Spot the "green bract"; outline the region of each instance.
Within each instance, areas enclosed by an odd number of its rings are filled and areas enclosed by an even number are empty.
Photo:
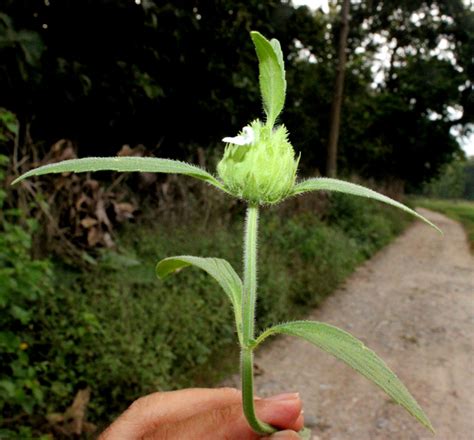
[[[277,203],[290,194],[294,186],[299,159],[295,159],[295,152],[288,139],[288,133],[284,125],[272,129],[258,120],[254,120],[249,126],[253,135],[251,144],[239,145],[232,143],[226,145],[224,156],[217,166],[218,175],[223,181],[228,192],[235,196],[243,199],[252,204],[266,204]],[[243,131],[240,137],[244,137]]]

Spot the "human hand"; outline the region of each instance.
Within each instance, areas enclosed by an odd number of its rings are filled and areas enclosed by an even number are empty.
[[[169,392],[159,392],[137,399],[99,438],[99,440],[251,440],[262,438],[251,430],[243,414],[241,399],[241,392],[234,388],[204,389],[195,388]],[[302,402],[297,393],[289,393],[263,399],[255,398],[256,413],[262,421],[284,430],[264,438],[283,440],[296,440],[300,438],[296,432],[303,428]]]

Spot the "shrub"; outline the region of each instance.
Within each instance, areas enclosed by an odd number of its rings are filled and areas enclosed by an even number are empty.
[[[44,405],[47,398],[47,389],[41,379],[46,360],[42,355],[40,336],[42,324],[38,317],[39,305],[52,290],[52,266],[49,260],[33,260],[31,256],[32,234],[38,225],[33,221],[27,220],[23,226],[19,226],[20,211],[13,209],[4,209],[6,193],[0,186],[0,366],[0,410],[3,416],[3,425],[10,419],[16,426],[21,424],[24,416],[33,416],[38,409]],[[7,158],[0,155],[0,182],[4,181],[5,176],[4,171]],[[21,428],[20,432],[27,435],[27,428]],[[7,431],[0,431],[0,437],[7,435]]]

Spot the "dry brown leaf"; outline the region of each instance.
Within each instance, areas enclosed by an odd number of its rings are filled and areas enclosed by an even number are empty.
[[[83,219],[82,219],[80,223],[85,229],[88,229],[92,227],[93,226],[97,225],[98,221],[95,219],[91,217],[87,217]]]
[[[96,431],[96,426],[86,421],[86,412],[90,399],[90,388],[88,387],[78,391],[71,406],[67,408],[63,414],[59,413],[53,413],[46,416],[48,422],[53,426],[54,430],[68,437],[75,436],[79,436],[84,433],[92,433]]]
[[[100,183],[96,180],[92,179],[88,179],[82,184],[85,186],[89,188],[94,192],[98,191],[100,188]]]
[[[135,146],[137,147],[132,148],[128,145],[126,144],[122,146],[122,147],[117,154],[119,157],[126,156],[143,157],[148,155],[145,146],[141,145]]]
[[[123,145],[121,149],[118,151],[117,156],[121,157],[124,156],[131,156],[133,152],[132,148],[130,148],[130,146],[126,144],[124,145]]]
[[[97,227],[92,227],[88,232],[87,237],[87,241],[89,246],[93,247],[97,245],[101,241],[102,237],[103,234],[101,233]]]
[[[22,205],[26,206],[28,202],[41,196],[47,201],[47,207],[33,208],[33,214],[44,227],[44,244],[38,252],[43,253],[42,248],[51,250],[67,259],[78,259],[79,264],[84,261],[80,257],[85,249],[101,246],[114,247],[113,234],[118,225],[134,217],[138,208],[136,203],[130,202],[130,192],[128,187],[122,184],[125,174],[113,176],[111,184],[91,178],[91,173],[81,174],[66,173],[47,177],[36,181],[24,181],[21,186],[22,194]],[[37,155],[27,160],[38,166],[69,159],[76,158],[75,145],[71,140],[60,139],[52,146],[46,156],[40,161]],[[132,148],[125,144],[117,155],[122,156],[135,156],[142,157],[151,155],[142,144]],[[139,188],[143,189],[144,185],[151,185],[158,179],[154,173],[140,173],[138,180]],[[18,170],[24,172],[24,160]],[[136,187],[138,179],[130,179]],[[152,191],[146,187],[147,194]]]
[[[136,207],[130,203],[126,203],[126,202],[119,203],[113,202],[114,210],[116,215],[116,219],[118,222],[122,222],[128,219],[134,218],[133,214],[135,210],[136,212]]]
[[[106,212],[105,207],[104,201],[102,197],[98,197],[95,213],[98,221],[103,224],[106,225],[110,230],[111,228],[111,224]],[[100,196],[102,195],[101,193]]]
[[[50,153],[47,157],[47,162],[55,162],[64,160],[73,159],[77,157],[73,143],[69,140],[65,139],[61,139],[54,144],[53,145],[50,151]]]
[[[75,204],[76,208],[78,209],[84,207],[81,205],[89,205],[92,203],[92,199],[91,199],[83,193],[82,193],[76,201]]]
[[[110,234],[110,233],[107,232],[103,234],[103,241],[104,245],[108,248],[112,248],[116,245],[115,244]]]

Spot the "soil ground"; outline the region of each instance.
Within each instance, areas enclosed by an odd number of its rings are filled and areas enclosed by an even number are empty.
[[[474,257],[470,254],[465,233],[459,224],[439,214],[420,209],[421,213],[441,227],[445,234],[444,238],[420,222],[415,223],[400,237],[357,270],[320,308],[313,311],[308,318],[329,323],[346,330],[363,341],[384,359],[406,385],[430,418],[437,432],[436,437],[425,429],[402,408],[394,403],[379,389],[343,363],[303,341],[288,337],[280,337],[269,343],[257,352],[256,361],[258,374],[256,378],[257,393],[263,396],[289,391],[300,391],[304,402],[306,424],[311,427],[314,440],[416,440],[436,438],[442,440],[474,440]],[[226,383],[236,385],[239,379],[234,377]]]

